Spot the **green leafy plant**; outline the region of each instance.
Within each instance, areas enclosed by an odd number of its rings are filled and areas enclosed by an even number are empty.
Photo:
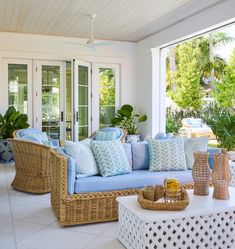
[[[166,113],[166,132],[169,133],[173,133],[177,134],[179,131],[180,127],[182,127],[182,119],[190,117],[199,118],[202,116],[201,111],[189,110],[182,109],[180,110],[173,110],[169,107],[168,106]]]
[[[29,124],[27,123],[28,119],[27,115],[21,113],[14,108],[14,106],[10,106],[4,116],[0,114],[0,139],[4,139],[11,138],[13,135],[13,133],[15,130],[22,129],[29,127]]]
[[[134,109],[133,106],[126,104],[127,105],[123,105],[117,112],[112,120],[112,126],[117,126],[127,131],[129,135],[134,135],[138,133],[137,124],[141,122],[143,122],[147,120],[147,115],[143,115],[141,116],[138,114],[136,114]]]
[[[230,150],[234,149],[235,145],[235,114],[233,109],[231,108],[224,108],[219,106],[215,104],[211,105],[207,108],[206,116],[205,114],[204,118],[207,123],[211,128],[216,137],[220,147]]]

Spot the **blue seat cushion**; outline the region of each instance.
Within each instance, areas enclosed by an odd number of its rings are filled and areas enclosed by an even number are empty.
[[[112,191],[126,189],[138,188],[142,188],[146,185],[163,185],[164,179],[170,176],[175,177],[183,184],[192,182],[192,175],[191,170],[179,171],[170,171],[154,172],[150,172],[147,170],[135,170],[128,174],[118,175],[110,177],[95,176],[85,177],[82,178],[78,175],[76,175],[75,186],[75,193],[90,192],[97,192]]]

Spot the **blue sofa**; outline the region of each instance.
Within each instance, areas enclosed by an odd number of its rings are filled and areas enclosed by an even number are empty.
[[[118,175],[110,177],[103,177],[99,175],[93,176],[82,176],[76,173],[75,161],[70,156],[66,155],[62,149],[60,149],[59,153],[54,150],[51,151],[52,155],[51,165],[52,169],[51,203],[54,211],[60,223],[66,226],[71,225],[116,220],[117,218],[117,208],[116,197],[120,196],[137,194],[145,185],[161,185],[166,177],[171,176],[177,177],[183,186],[187,188],[193,187],[191,170],[177,171],[172,171],[152,172],[148,171],[149,161],[148,142],[136,142],[138,143],[127,144],[123,144],[129,161],[132,166],[133,171],[130,174]],[[220,152],[220,149],[214,148],[208,149],[210,155],[209,162],[211,167],[213,167],[213,154]]]

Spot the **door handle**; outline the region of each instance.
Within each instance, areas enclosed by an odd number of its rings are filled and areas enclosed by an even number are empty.
[[[65,121],[64,120],[64,114],[62,110],[61,112],[61,122]]]
[[[78,122],[78,112],[76,112],[76,122]]]

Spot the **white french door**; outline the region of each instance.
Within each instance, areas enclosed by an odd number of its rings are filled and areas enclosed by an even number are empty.
[[[3,94],[1,97],[3,98],[7,95],[7,103],[8,107],[13,105],[16,109],[16,110],[28,115],[28,122],[31,126],[32,124],[32,68],[32,60],[12,59],[3,59],[3,70],[4,74],[3,77],[3,81],[7,83],[4,85],[4,89],[0,89]]]
[[[83,61],[75,60],[73,62],[73,101],[74,119],[73,140],[78,141],[87,138],[91,133],[91,77],[91,63]]]
[[[114,116],[116,111],[119,106],[120,102],[119,94],[120,90],[120,66],[117,64],[100,64],[94,63],[92,69],[92,121],[93,119],[92,128],[92,132],[101,128],[111,126],[111,121]]]
[[[30,60],[12,59],[3,59],[4,75],[4,83],[1,92],[3,93],[1,103],[4,103],[5,107],[12,105],[19,111],[28,115],[29,124],[34,127],[46,132],[50,137],[58,139],[78,141],[89,137],[92,132],[111,125],[111,120],[114,116],[119,104],[120,69],[118,64],[108,64],[92,63],[78,60],[64,61]]]
[[[34,111],[34,127],[46,132],[51,137],[57,139],[65,139],[65,112],[64,108],[65,104],[65,63],[60,61],[35,61],[35,79],[34,96],[35,100]]]

